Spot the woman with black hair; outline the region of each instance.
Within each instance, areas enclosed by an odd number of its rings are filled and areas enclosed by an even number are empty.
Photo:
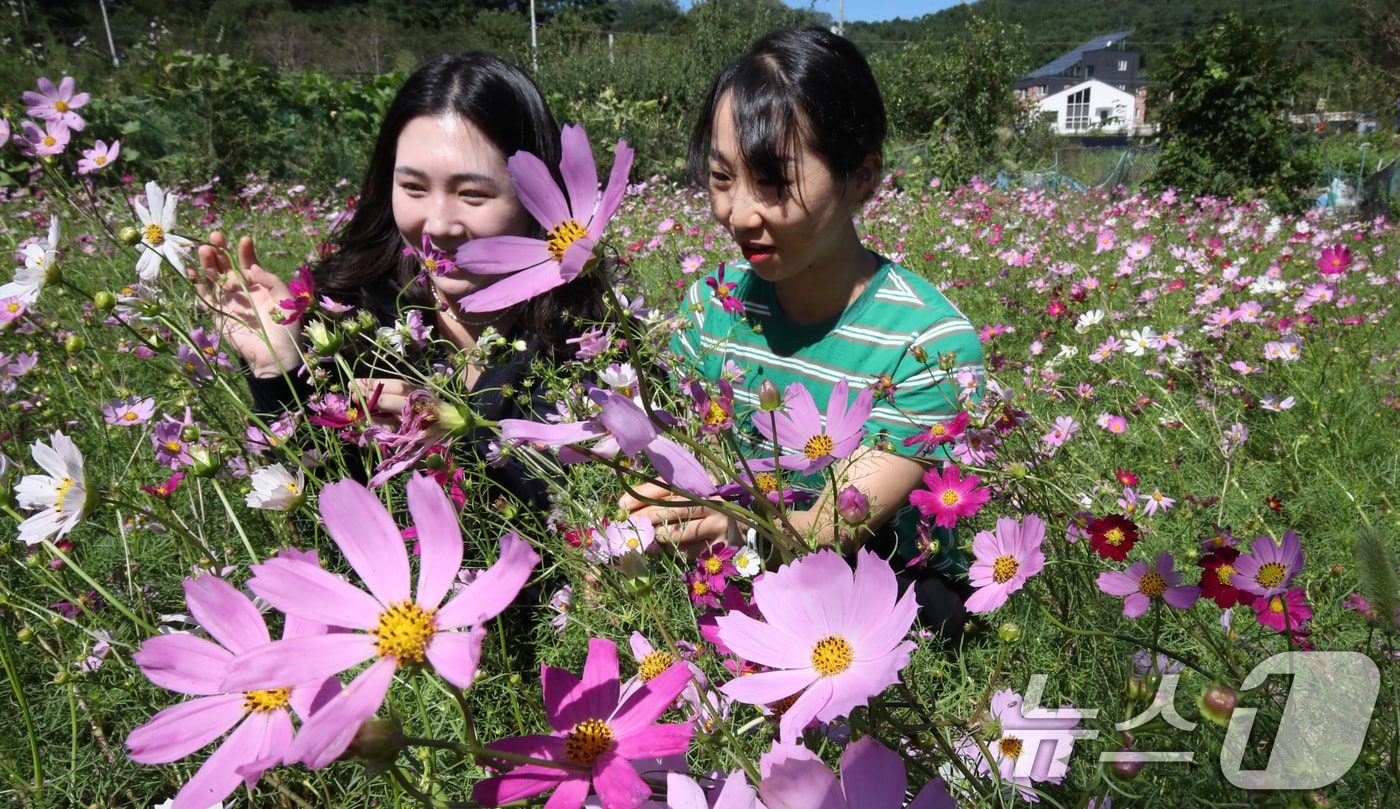
[[[545,294],[498,312],[466,314],[455,301],[498,279],[455,269],[443,274],[425,272],[417,251],[451,256],[470,239],[504,235],[540,236],[539,228],[516,195],[505,161],[517,151],[528,151],[556,168],[560,157],[560,131],[536,85],[517,68],[491,55],[440,55],[421,66],[407,80],[385,113],[355,212],[330,239],[331,253],[312,269],[315,293],[371,314],[378,325],[391,326],[412,308],[426,310],[425,324],[460,350],[471,350],[489,327],[526,350],[513,352],[503,364],[469,365],[464,375],[473,408],[483,419],[535,418],[547,411],[544,402],[517,400],[534,359],[562,359],[569,353],[566,341],[574,322],[599,322],[605,314],[602,280],[590,273]],[[199,290],[227,343],[236,349],[246,365],[256,413],[279,413],[311,392],[304,373],[301,323],[281,325],[280,301],[293,298],[288,284],[259,265],[251,237],[239,240],[236,268],[230,261],[225,236],[215,232],[200,250]],[[398,416],[412,388],[403,379],[359,379],[358,386],[367,399],[374,394],[377,415]],[[516,464],[491,473],[505,487],[536,506],[545,503],[545,487]],[[473,437],[482,455],[491,436],[482,431]]]

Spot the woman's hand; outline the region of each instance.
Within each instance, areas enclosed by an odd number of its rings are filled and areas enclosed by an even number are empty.
[[[656,527],[656,539],[693,560],[711,546],[728,542],[732,521],[729,516],[685,497],[673,494],[669,489],[650,483],[643,483],[633,489],[642,498],[668,501],[668,505],[651,505],[629,494],[622,497],[618,504],[633,516],[646,516]]]
[[[251,237],[243,236],[238,245],[238,267],[233,267],[229,260],[227,240],[221,232],[212,232],[208,244],[198,247],[199,267],[190,271],[200,306],[213,314],[215,325],[225,341],[237,351],[255,377],[264,378],[279,376],[302,365],[300,324],[285,326],[278,323],[288,312],[280,307],[280,301],[292,297],[289,288],[282,280],[259,265]]]

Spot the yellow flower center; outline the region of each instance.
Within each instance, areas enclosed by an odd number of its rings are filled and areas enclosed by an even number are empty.
[[[56,490],[57,496],[54,507],[57,511],[62,512],[65,497],[74,484],[74,480],[70,477],[63,477],[60,483]]]
[[[70,108],[67,102],[62,100],[57,100],[52,103],[55,111],[62,113],[67,112]]]
[[[22,305],[17,302],[12,302],[7,305],[7,311],[11,313],[19,313],[22,309]]]
[[[813,667],[820,676],[830,676],[841,673],[850,667],[853,659],[853,650],[851,644],[840,635],[832,635],[823,638],[816,643],[811,656]]]
[[[555,228],[547,232],[547,248],[552,258],[556,261],[562,261],[563,255],[572,243],[587,236],[587,230],[575,220],[570,219],[561,223]]]
[[[1285,604],[1283,598],[1279,596],[1274,596],[1270,601],[1269,606],[1270,612],[1274,614],[1282,614],[1285,610]]]
[[[295,482],[289,482],[283,485],[288,490],[293,494],[298,494],[298,484]]]
[[[1217,577],[1220,584],[1228,586],[1232,585],[1231,575],[1236,572],[1234,566],[1229,564],[1221,564],[1217,570]]]
[[[106,164],[108,158],[105,156],[97,156],[93,161],[95,165],[101,166]]]
[[[956,505],[961,499],[960,495],[957,491],[950,489],[946,489],[941,495],[940,499],[945,506],[951,507]]]
[[[1286,570],[1283,564],[1279,562],[1270,562],[1261,566],[1255,577],[1257,583],[1265,588],[1272,588],[1277,586],[1284,580],[1285,576]]]
[[[638,678],[643,682],[648,682],[666,671],[672,664],[674,660],[668,652],[661,650],[656,650],[645,656],[639,664]]]
[[[712,400],[708,409],[703,418],[703,422],[708,426],[715,427],[725,423],[729,420],[729,416],[723,408],[716,402]]]
[[[804,455],[809,459],[814,460],[823,456],[829,455],[834,448],[834,442],[831,437],[823,433],[815,436],[808,440],[804,446]]]
[[[948,434],[947,428],[941,424],[937,424],[932,426],[929,431],[932,438],[942,437]]]
[[[46,147],[53,147],[56,143],[56,138],[50,135],[46,135],[43,139],[43,145]]]
[[[175,453],[181,452],[182,446],[177,440],[170,440],[165,443],[164,447],[168,452]]]
[[[703,596],[707,594],[710,589],[706,581],[701,580],[697,580],[692,583],[692,591],[695,596]]]
[[[437,630],[434,618],[436,610],[425,610],[415,602],[406,600],[392,604],[380,615],[376,629],[370,633],[377,638],[376,651],[382,657],[394,657],[400,666],[407,662],[423,662],[426,646]]]
[[[242,707],[246,713],[258,711],[267,712],[284,708],[289,704],[290,688],[279,688],[277,689],[248,691],[244,693],[245,700]]]
[[[139,418],[138,414],[134,412],[128,411],[122,415],[122,419],[129,422],[137,420]]]
[[[424,265],[426,270],[431,273],[435,273],[439,264],[435,258],[428,257],[424,259]]]
[[[577,764],[589,766],[600,756],[612,748],[614,736],[612,729],[603,721],[598,719],[589,719],[574,726],[565,739],[565,755],[571,761]]]
[[[1162,596],[1167,588],[1167,583],[1164,577],[1158,573],[1151,571],[1142,576],[1139,583],[1139,591],[1143,594],[1153,598]]]
[[[710,557],[704,561],[704,568],[706,572],[712,575],[718,574],[722,569],[724,561],[716,557]]]
[[[1021,740],[1015,737],[1003,737],[1000,741],[999,747],[1002,754],[1007,757],[1014,759],[1019,757],[1023,749],[1023,744]]]
[[[754,478],[754,483],[756,488],[761,492],[765,494],[769,494],[777,491],[778,485],[778,480],[775,474],[765,472],[757,474]]]
[[[1013,557],[1008,555],[1004,555],[996,558],[993,563],[993,578],[996,583],[1001,584],[1010,580],[1017,573],[1019,566],[1019,562]]]
[[[165,234],[163,229],[159,224],[151,223],[144,228],[144,237],[146,242],[153,247],[158,247],[162,245],[165,239]]]
[[[1122,544],[1125,540],[1126,536],[1122,530],[1118,528],[1113,528],[1104,533],[1104,539],[1106,543],[1115,546]]]

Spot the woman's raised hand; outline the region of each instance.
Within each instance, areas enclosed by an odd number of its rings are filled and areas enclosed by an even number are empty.
[[[190,271],[200,306],[212,312],[215,324],[224,340],[236,350],[248,366],[253,376],[263,378],[274,377],[297,368],[302,364],[300,324],[282,325],[278,322],[288,313],[280,307],[280,301],[292,297],[290,290],[282,280],[259,266],[252,238],[244,235],[240,240],[237,251],[238,267],[233,267],[229,260],[227,240],[221,232],[212,232],[208,244],[198,247],[199,269]]]

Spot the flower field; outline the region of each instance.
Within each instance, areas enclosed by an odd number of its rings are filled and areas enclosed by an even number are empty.
[[[576,325],[579,359],[539,375],[558,422],[477,424],[460,373],[523,349],[500,337],[411,378],[421,391],[391,424],[371,422],[338,379],[351,360],[385,368],[435,339],[420,317],[382,330],[318,297],[301,269],[352,206],[344,188],[283,187],[251,177],[233,194],[204,179],[158,185],[104,133],[73,128],[74,87],[41,84],[4,155],[32,163],[27,186],[0,189],[0,243],[15,273],[0,290],[0,488],[14,535],[0,545],[1,789],[12,806],[388,806],[574,806],[963,807],[1394,806],[1400,803],[1400,579],[1394,550],[1400,524],[1400,234],[1388,222],[1285,216],[1232,200],[946,185],[917,173],[892,172],[860,217],[870,247],[933,281],[980,330],[987,378],[958,379],[963,412],[913,438],[930,469],[910,501],[928,526],[954,527],[969,565],[971,621],[955,641],[921,628],[886,561],[864,550],[845,558],[786,529],[784,475],[753,474],[731,453],[732,379],[690,379],[668,348],[691,283],[714,273],[706,306],[735,306],[718,271],[736,252],[699,189],[635,176],[599,243],[614,262],[615,318]],[[212,230],[255,237],[265,265],[299,284],[279,316],[305,319],[313,397],[275,420],[251,413],[245,382],[180,269]],[[829,449],[802,462],[837,485],[851,460],[888,438],[849,429],[876,402],[899,409],[899,387],[872,377],[829,404],[792,391],[772,405],[774,454],[795,453],[808,409]],[[649,522],[627,520],[618,499],[645,480],[715,501],[749,531],[692,561],[663,551]],[[538,514],[488,483],[486,463],[519,460],[549,482],[554,510]],[[472,428],[501,433],[483,462],[452,451]],[[856,491],[830,510],[857,527],[871,508]]]

